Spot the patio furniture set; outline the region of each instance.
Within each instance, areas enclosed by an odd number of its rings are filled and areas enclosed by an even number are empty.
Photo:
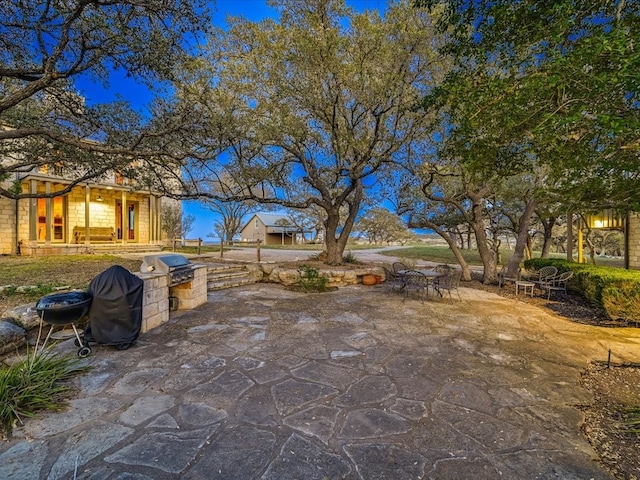
[[[498,276],[499,280],[499,286],[502,287],[507,281],[514,282],[516,295],[522,290],[526,296],[528,293],[532,298],[534,295],[534,290],[538,289],[547,294],[547,300],[550,300],[551,292],[563,292],[566,296],[568,283],[573,276],[573,272],[569,271],[558,273],[558,269],[553,266],[546,266],[535,272],[524,273],[519,269],[516,277],[507,276],[507,266],[504,266]]]
[[[460,280],[461,272],[447,265],[438,265],[430,269],[424,268],[411,268],[401,262],[393,262],[391,270],[385,267],[386,281],[389,289],[393,291],[403,291],[405,300],[412,291],[418,292],[423,303],[429,296],[429,288],[431,288],[434,294],[443,297],[443,292],[448,292],[450,302],[452,302],[452,296],[451,292],[455,291],[460,299],[458,288]]]

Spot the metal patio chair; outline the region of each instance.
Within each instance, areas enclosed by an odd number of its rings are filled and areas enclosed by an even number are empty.
[[[547,282],[548,279],[557,275],[559,270],[554,266],[546,266],[541,268],[536,272],[528,277],[527,280],[535,284],[537,288],[542,289],[541,285]]]
[[[383,266],[383,268],[385,275],[385,283],[389,291],[393,291],[400,290],[404,287],[404,280],[402,276],[393,270]]]
[[[567,292],[567,286],[570,280],[573,276],[573,271],[567,271],[552,277],[548,277],[542,284],[541,282],[540,288],[547,291],[547,299],[550,300],[550,296],[552,291],[562,291],[566,296]]]
[[[498,282],[500,289],[507,281],[512,282],[520,281],[522,274],[522,269],[523,268],[519,267],[516,276],[508,276],[508,265],[503,265],[498,275]]]
[[[412,291],[418,291],[421,295],[421,300],[423,304],[428,294],[428,279],[425,275],[418,271],[414,270],[409,270],[404,273],[404,297],[405,301],[411,290]]]
[[[438,278],[437,288],[440,292],[444,291],[448,291],[450,303],[452,303],[452,296],[451,292],[455,290],[458,296],[459,300],[462,300],[459,293],[458,289],[461,276],[462,272],[456,269],[452,269],[448,274],[442,277]]]

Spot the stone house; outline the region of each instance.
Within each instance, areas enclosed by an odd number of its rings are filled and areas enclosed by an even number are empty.
[[[100,180],[84,182],[75,186],[67,193],[51,198],[28,198],[17,200],[0,197],[0,254],[40,255],[86,253],[106,245],[120,249],[147,247],[158,250],[162,242],[161,217],[162,206],[168,201],[159,194],[148,190],[139,190],[124,176],[115,173]],[[71,182],[64,177],[62,169],[53,166],[26,173],[16,174],[6,182],[20,183],[23,192],[46,194],[64,190]]]

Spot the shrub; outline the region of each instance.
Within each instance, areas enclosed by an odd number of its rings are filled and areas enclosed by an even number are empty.
[[[344,254],[342,259],[344,263],[349,264],[361,264],[361,263],[353,253],[352,251],[348,251],[348,253]]]
[[[318,269],[307,265],[303,265],[299,268],[300,278],[297,283],[297,285],[303,288],[307,292],[323,292],[327,290],[328,278],[322,275]]]
[[[627,321],[640,321],[640,271],[622,269],[618,268],[577,263],[559,259],[541,259],[537,258],[524,261],[526,269],[538,269],[546,265],[552,265],[557,267],[559,272],[571,270],[574,275],[569,285],[569,289],[582,295],[602,307],[611,319],[621,319]]]
[[[33,417],[39,410],[61,410],[65,404],[64,398],[71,387],[64,382],[88,367],[81,366],[77,357],[69,356],[56,356],[47,351],[43,353],[29,355],[8,367],[1,367],[0,372],[0,422],[3,433],[7,436],[11,434],[14,423],[25,417]]]

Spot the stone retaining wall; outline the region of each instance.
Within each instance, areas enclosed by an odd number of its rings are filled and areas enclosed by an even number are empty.
[[[369,266],[360,268],[340,267],[328,267],[324,268],[318,268],[319,274],[329,279],[327,286],[332,287],[338,287],[362,283],[362,277],[369,274],[381,276],[383,282],[385,279],[385,273],[382,267]],[[258,264],[249,264],[248,269],[255,268],[257,272],[262,274],[262,281],[274,283],[279,283],[287,286],[294,285],[300,280],[301,276],[298,268],[287,266],[280,266],[274,263],[260,263]]]

